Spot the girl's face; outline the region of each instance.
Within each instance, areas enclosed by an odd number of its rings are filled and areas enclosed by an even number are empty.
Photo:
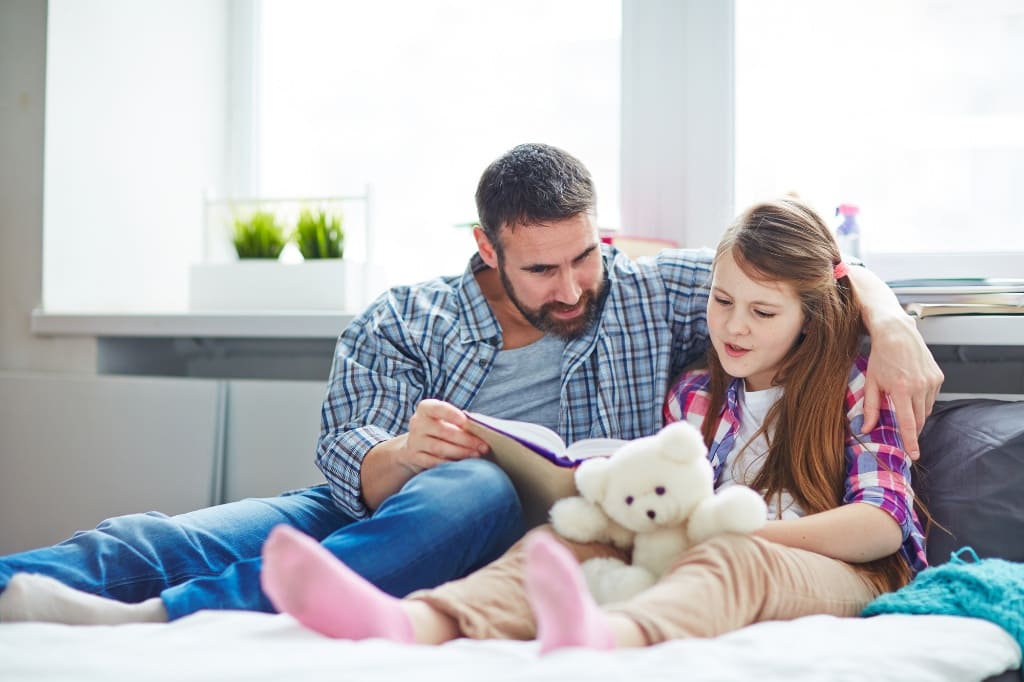
[[[733,377],[744,378],[747,391],[755,391],[769,388],[780,365],[795,344],[806,323],[799,298],[791,286],[784,282],[755,280],[748,276],[735,261],[731,253],[727,251],[721,255],[715,266],[707,313],[710,337],[723,367]]]

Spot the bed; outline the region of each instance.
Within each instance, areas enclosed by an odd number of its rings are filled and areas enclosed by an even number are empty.
[[[541,657],[533,642],[484,642],[461,640],[438,647],[405,646],[377,640],[356,643],[331,640],[305,630],[287,615],[204,611],[169,624],[81,627],[33,623],[0,625],[0,680],[69,680],[115,682],[122,680],[341,680],[451,682],[489,680],[724,680],[826,680],[925,681],[1020,680],[1021,650],[1017,639],[1001,627],[984,619],[938,615],[884,615],[871,618],[808,617],[789,622],[764,622],[717,638],[670,642],[645,649],[598,652],[567,650]],[[971,400],[941,403],[923,433],[921,471],[915,485],[935,519],[949,531],[933,531],[928,538],[932,564],[947,560],[951,551],[968,544],[982,557],[1000,557],[1021,563],[1024,556],[1024,403]]]

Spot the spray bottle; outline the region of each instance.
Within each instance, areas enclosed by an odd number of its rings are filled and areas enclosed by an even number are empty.
[[[860,258],[860,230],[856,219],[860,209],[855,205],[849,204],[841,204],[836,209],[836,216],[842,216],[843,220],[836,230],[838,245],[842,254],[846,257]]]

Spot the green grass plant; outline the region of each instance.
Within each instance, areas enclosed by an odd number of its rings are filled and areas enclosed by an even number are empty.
[[[303,208],[292,236],[305,260],[315,259],[342,258],[344,250],[344,231],[342,227],[342,216],[338,214],[328,214],[323,208],[315,212]]]
[[[278,223],[275,215],[267,211],[256,211],[247,219],[236,217],[234,221],[234,233],[233,242],[239,259],[277,259],[286,243],[283,227]]]

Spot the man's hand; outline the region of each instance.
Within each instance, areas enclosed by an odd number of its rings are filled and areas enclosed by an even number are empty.
[[[370,509],[376,509],[385,499],[399,490],[414,476],[420,472],[446,462],[479,456],[489,451],[487,444],[463,429],[468,419],[461,410],[444,401],[428,399],[420,402],[410,421],[408,432],[378,444],[368,451],[361,468],[361,481],[363,499]]]
[[[425,399],[419,403],[411,419],[403,450],[397,457],[399,463],[414,474],[447,461],[452,461],[481,456],[489,451],[489,445],[464,429],[468,419],[463,411],[447,402],[434,399]]]
[[[885,323],[879,322],[870,330],[872,346],[866,377],[863,433],[869,432],[877,425],[883,394],[888,394],[893,404],[899,429],[906,451],[913,461],[921,456],[917,437],[932,409],[944,377],[909,315],[890,317]]]

